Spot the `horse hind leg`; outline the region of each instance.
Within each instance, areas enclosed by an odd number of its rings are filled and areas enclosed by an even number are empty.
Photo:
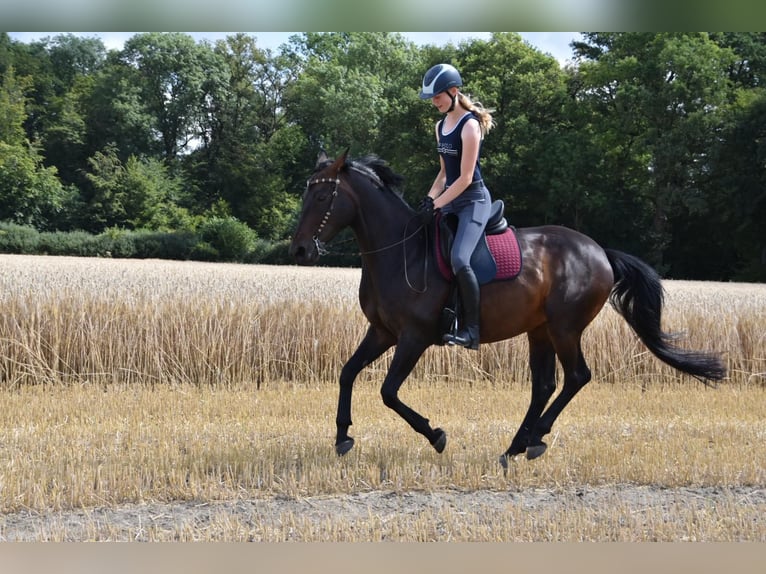
[[[556,354],[545,325],[528,334],[529,348],[529,360],[532,382],[531,398],[528,410],[521,424],[508,449],[500,458],[500,464],[506,468],[508,459],[525,452],[528,458],[539,456],[542,452],[537,453],[540,445],[533,442],[533,437],[537,427],[539,419],[556,388]]]
[[[540,456],[544,453],[547,447],[542,438],[550,432],[555,421],[564,409],[574,397],[591,379],[591,372],[584,358],[581,348],[579,334],[574,341],[570,339],[564,346],[557,346],[557,353],[564,372],[564,383],[561,391],[539,419],[530,437],[530,445],[527,449],[527,458],[531,460]]]

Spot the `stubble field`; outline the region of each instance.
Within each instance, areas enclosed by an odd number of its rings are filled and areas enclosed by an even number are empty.
[[[0,540],[395,540],[511,541],[516,540],[647,540],[766,541],[766,285],[667,282],[665,329],[684,332],[683,346],[723,352],[731,376],[713,389],[678,374],[649,355],[623,321],[607,307],[587,331],[583,347],[595,377],[559,418],[541,460],[514,459],[505,473],[498,463],[527,407],[529,388],[525,338],[483,346],[480,352],[431,348],[401,391],[403,399],[449,433],[447,449],[441,456],[381,402],[378,392],[390,353],[363,372],[356,384],[353,406],[355,449],[342,459],[334,454],[333,444],[338,372],[364,333],[365,323],[356,301],[359,271],[155,261],[0,256]]]

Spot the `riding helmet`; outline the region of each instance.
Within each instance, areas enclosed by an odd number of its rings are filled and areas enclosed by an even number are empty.
[[[462,79],[457,69],[449,64],[438,64],[429,69],[426,73],[423,78],[421,91],[419,95],[421,99],[430,99],[453,86],[462,87]]]

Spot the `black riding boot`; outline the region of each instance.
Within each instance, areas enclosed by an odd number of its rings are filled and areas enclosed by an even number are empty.
[[[480,336],[479,324],[480,314],[480,287],[477,279],[471,267],[467,265],[456,273],[458,288],[463,308],[463,325],[454,335],[450,333],[444,335],[443,340],[446,344],[463,346],[475,350],[479,348]]]

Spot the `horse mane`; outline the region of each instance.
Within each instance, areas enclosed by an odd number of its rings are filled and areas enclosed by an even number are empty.
[[[404,182],[404,177],[394,171],[385,160],[375,155],[367,155],[360,158],[347,161],[347,166],[356,171],[373,179],[378,186],[384,187],[392,191],[397,195],[402,196],[401,188]]]
[[[369,154],[359,158],[348,158],[343,169],[350,169],[368,178],[378,187],[389,191],[403,199],[402,186],[405,180],[403,176],[395,172],[385,160],[373,154]],[[328,159],[317,166],[315,173],[334,163],[332,159]]]

